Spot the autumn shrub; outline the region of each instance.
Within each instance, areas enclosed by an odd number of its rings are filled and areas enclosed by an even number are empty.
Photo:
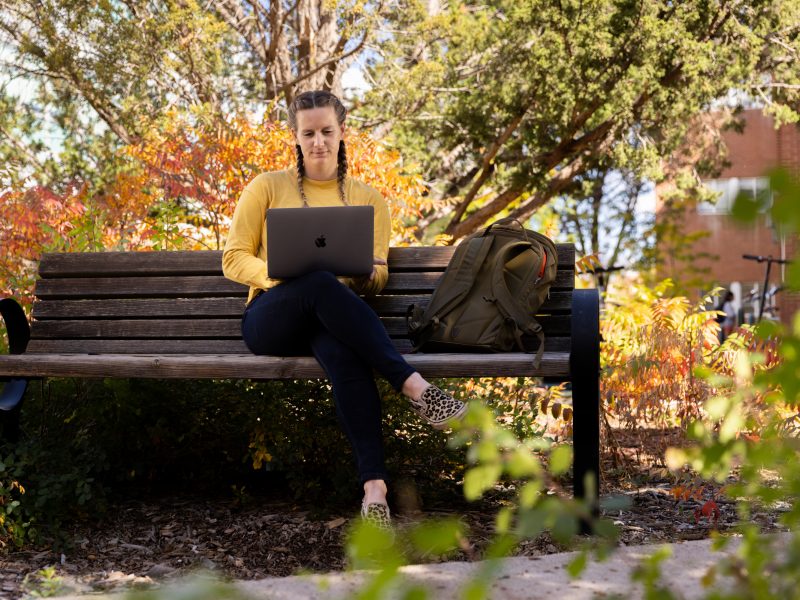
[[[723,376],[731,373],[738,355],[744,352],[759,350],[767,353],[766,369],[777,359],[771,342],[757,339],[750,326],[742,326],[720,344],[719,339],[720,326],[716,320],[717,311],[707,308],[713,303],[710,295],[692,303],[686,296],[672,296],[672,281],[666,280],[651,288],[637,283],[621,285],[608,291],[601,321],[601,361],[602,365],[601,392],[607,413],[624,426],[634,428],[643,425],[686,428],[690,422],[703,417],[703,406],[708,399],[721,391],[720,385],[695,375],[696,367],[703,367]],[[759,398],[754,398],[750,410],[757,411]]]
[[[735,354],[724,368],[697,367],[695,374],[723,392],[706,399],[704,406],[706,418],[694,421],[687,429],[692,446],[667,451],[667,464],[677,472],[689,467],[704,478],[723,482],[735,471],[737,480],[724,488],[726,496],[737,503],[741,544],[735,552],[721,554],[719,560],[704,576],[704,583],[710,587],[709,597],[721,599],[746,598],[797,598],[800,585],[797,557],[800,549],[800,395],[800,317],[800,311],[792,316],[790,328],[768,320],[747,331],[746,350]],[[770,185],[774,195],[771,199],[739,197],[734,204],[733,214],[736,219],[750,224],[765,211],[781,235],[796,235],[800,230],[800,180],[779,169],[771,174]],[[784,538],[764,535],[751,517],[754,511],[763,506],[780,508],[779,524],[790,534]],[[800,257],[796,256],[786,272],[785,284],[789,290],[800,291]],[[736,581],[735,590],[715,591],[714,584],[724,575]],[[731,538],[719,536],[715,543],[715,550],[724,550]],[[757,412],[749,409],[753,404],[760,408]]]

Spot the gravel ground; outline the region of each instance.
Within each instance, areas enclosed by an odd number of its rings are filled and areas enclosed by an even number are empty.
[[[75,523],[69,532],[73,547],[63,553],[44,548],[13,552],[0,558],[0,598],[16,598],[48,588],[80,591],[111,590],[123,587],[149,586],[199,569],[211,571],[223,578],[248,579],[345,569],[343,538],[354,511],[335,512],[320,520],[296,504],[254,497],[244,506],[230,500],[175,496],[155,499],[129,500],[115,504],[101,523]],[[734,503],[719,496],[719,486],[679,482],[642,450],[649,447],[651,457],[659,455],[659,447],[671,444],[670,435],[662,431],[643,441],[642,436],[615,431],[614,451],[604,453],[604,498],[626,496],[628,507],[603,513],[619,527],[621,545],[628,545],[704,539],[715,529],[726,532],[735,526],[737,518]],[[447,560],[478,560],[493,534],[494,514],[508,495],[499,490],[491,499],[463,506],[425,508],[423,513],[397,515],[400,527],[423,517],[459,515],[467,527],[468,537],[461,551]],[[519,545],[516,555],[536,556],[565,550],[545,534]],[[777,519],[788,506],[779,505],[752,515],[765,531],[779,530]],[[719,512],[701,510],[711,500]]]

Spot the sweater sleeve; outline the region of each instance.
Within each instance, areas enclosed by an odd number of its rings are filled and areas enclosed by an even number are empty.
[[[258,257],[261,244],[264,225],[265,202],[258,197],[266,192],[263,185],[258,185],[254,180],[243,191],[236,207],[222,257],[222,266],[224,276],[234,281],[265,290],[268,286],[266,261]]]
[[[387,204],[383,197],[378,191],[373,189],[369,203],[374,206],[374,256],[386,261],[388,257],[391,229],[391,219]],[[374,295],[380,292],[388,282],[388,265],[375,265],[375,276],[371,282],[368,276],[353,278],[350,282],[350,287],[359,294]]]

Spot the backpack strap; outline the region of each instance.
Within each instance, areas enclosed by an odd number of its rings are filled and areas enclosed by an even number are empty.
[[[540,365],[544,347],[544,336],[541,325],[521,307],[519,303],[512,295],[505,281],[503,270],[508,254],[519,248],[528,249],[532,247],[531,242],[521,241],[507,245],[496,257],[496,262],[492,271],[493,276],[492,283],[492,292],[497,301],[497,305],[508,321],[512,323],[515,329],[514,333],[521,351],[528,352],[522,343],[521,332],[537,336],[540,343],[534,359],[534,365],[537,369]]]
[[[448,313],[454,307],[459,304],[472,288],[482,265],[485,260],[493,242],[493,238],[476,237],[469,240],[466,251],[461,254],[460,260],[453,270],[449,265],[446,271],[425,311],[424,320]]]
[[[459,252],[459,262],[449,264],[442,279],[437,285],[430,301],[421,316],[419,308],[414,305],[410,305],[407,310],[406,319],[407,327],[410,331],[420,326],[415,323],[425,324],[415,334],[419,341],[412,347],[412,352],[418,351],[430,338],[438,326],[440,317],[447,313],[460,303],[473,287],[479,271],[488,254],[493,242],[493,238],[477,236],[461,243],[466,244],[466,248],[463,252]]]
[[[408,306],[406,314],[406,322],[407,330],[419,341],[412,346],[411,353],[416,352],[429,341],[439,324],[439,318],[435,316],[423,326],[419,326],[423,322],[423,311],[417,304],[412,304]]]

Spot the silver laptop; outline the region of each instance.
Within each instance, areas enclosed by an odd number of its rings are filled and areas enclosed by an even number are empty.
[[[373,268],[374,208],[370,206],[332,206],[334,207],[270,208],[266,212],[268,276],[272,278],[291,278],[300,276],[316,270],[327,270],[338,276],[356,276],[370,274]]]

